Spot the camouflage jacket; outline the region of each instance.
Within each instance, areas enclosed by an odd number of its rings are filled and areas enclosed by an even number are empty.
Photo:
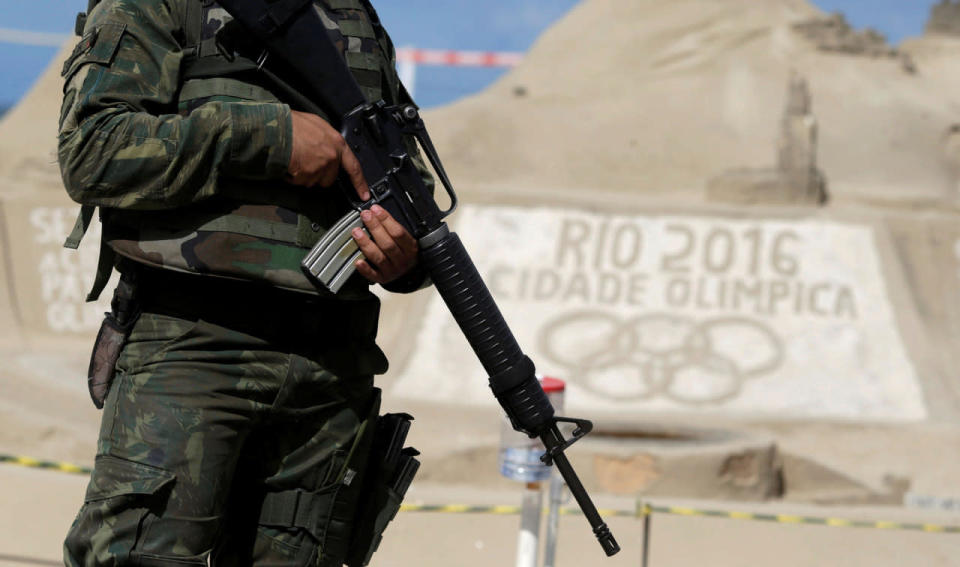
[[[298,268],[303,255],[348,208],[340,188],[299,188],[282,182],[290,159],[292,130],[290,108],[281,93],[253,66],[237,66],[235,54],[222,46],[218,33],[227,27],[230,17],[211,0],[103,0],[88,16],[81,41],[64,66],[65,87],[59,134],[59,161],[66,190],[76,202],[100,207],[104,241],[118,254],[146,264],[179,271],[265,281],[282,288],[317,292]],[[398,102],[401,89],[396,75],[393,47],[368,0],[315,0],[315,7],[368,99]],[[345,299],[369,298],[368,284],[357,275],[338,295]],[[416,288],[408,280],[397,292]]]

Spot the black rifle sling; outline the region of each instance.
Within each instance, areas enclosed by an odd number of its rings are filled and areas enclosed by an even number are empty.
[[[349,69],[339,49],[334,45],[319,15],[314,8],[312,0],[278,0],[272,3],[261,0],[218,0],[218,4],[265,46],[268,52],[274,54],[298,75],[299,82],[312,91],[305,94],[307,98],[323,102],[330,113],[330,118],[337,122],[351,111],[367,102]]]

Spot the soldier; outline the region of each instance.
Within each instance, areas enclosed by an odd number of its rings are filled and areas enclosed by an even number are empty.
[[[352,548],[355,510],[379,403],[372,376],[386,371],[386,359],[374,342],[380,303],[368,289],[370,281],[404,293],[426,285],[413,238],[380,207],[362,216],[371,237],[358,229],[354,235],[367,260],[358,262],[358,273],[337,295],[319,293],[299,271],[300,258],[347,209],[337,179],[341,170],[361,198],[368,190],[356,158],[324,117],[296,111],[296,95],[268,78],[270,64],[212,0],[103,0],[88,15],[82,40],[64,67],[65,89],[59,136],[59,160],[66,189],[85,211],[67,245],[76,246],[95,205],[104,224],[101,263],[92,297],[97,297],[114,266],[122,273],[113,308],[98,339],[92,366],[117,370],[110,384],[93,384],[92,395],[104,404],[95,466],[83,505],[65,540],[66,565],[338,565],[360,563],[365,551]],[[368,99],[396,103],[404,96],[395,72],[393,47],[368,0],[315,0],[314,5]]]

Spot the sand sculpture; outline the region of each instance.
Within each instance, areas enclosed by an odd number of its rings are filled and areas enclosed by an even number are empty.
[[[895,59],[819,48],[810,30],[826,29],[827,44],[874,45],[864,53],[878,52],[881,41],[872,34],[860,35],[801,0],[684,0],[667,3],[587,0],[543,36],[522,66],[481,95],[426,114],[431,133],[465,201],[509,206],[580,207],[590,211],[642,214],[653,206],[680,212],[712,203],[720,207],[746,203],[798,207],[789,215],[823,213],[843,217],[850,208],[882,204],[888,215],[900,202],[932,214],[947,214],[956,201],[956,107],[960,99],[951,44],[922,38],[906,45],[903,52],[918,56],[919,74],[905,74]],[[7,239],[0,268],[7,283],[0,304],[3,332],[11,339],[39,337],[86,337],[94,332],[104,307],[82,303],[96,259],[96,223],[85,255],[65,254],[58,245],[73,221],[75,207],[60,190],[54,156],[59,80],[58,60],[29,96],[0,123],[0,202]],[[643,257],[628,246],[646,233],[627,225],[604,239],[599,218],[564,220],[566,258],[571,261],[610,244],[621,245],[595,260],[628,271],[630,259]],[[537,274],[526,284],[516,275],[492,280],[519,298],[543,296],[628,299],[641,293],[642,281],[627,273],[582,285],[576,277],[555,291],[535,288]],[[801,313],[863,313],[848,300],[856,293],[834,285],[831,296],[815,280],[783,292],[779,283],[756,293],[788,294]],[[884,246],[880,259],[888,271],[917,270],[954,261],[952,242],[942,234],[937,254],[913,254],[902,263]],[[948,373],[951,335],[942,332],[916,347],[920,375]],[[728,233],[699,232],[699,220],[678,236],[711,250],[707,267],[737,269],[722,256]],[[938,309],[932,319],[918,319],[913,302],[926,300],[916,289],[901,293],[891,284],[895,308],[939,330],[957,327],[950,310]],[[393,345],[397,370],[414,345],[413,334],[397,327],[397,319],[385,319],[383,339]],[[733,279],[715,300],[716,309],[742,304]],[[609,41],[582,46],[581,29],[606,25]],[[927,243],[927,236],[908,239],[896,253]],[[773,272],[790,275],[789,260],[779,259]],[[947,342],[931,357],[924,353],[939,340]],[[709,300],[691,287],[690,302]],[[918,278],[918,282],[944,282],[944,276]],[[916,225],[905,212],[897,226]],[[830,207],[816,207],[825,203],[829,178]],[[523,86],[527,94],[517,98],[516,87]],[[923,232],[934,225],[920,222]]]
[[[676,0],[672,2],[587,0],[541,37],[521,66],[485,92],[427,115],[434,140],[466,202],[490,204],[490,210],[465,208],[457,219],[465,239],[477,239],[476,256],[504,308],[516,314],[539,363],[567,377],[580,375],[574,398],[614,413],[665,411],[746,414],[747,392],[782,380],[804,388],[824,378],[838,414],[938,421],[960,413],[960,392],[955,373],[960,332],[960,242],[955,174],[944,158],[960,99],[960,44],[924,36],[893,50],[879,34],[853,31],[842,19],[826,16],[803,0]],[[675,336],[680,350],[722,327],[713,341],[745,339],[737,356],[755,356],[753,366],[723,362],[709,370],[659,371],[668,362],[629,358],[629,347],[589,352],[588,330],[625,336]],[[418,335],[407,333],[394,367],[398,390],[435,400],[453,401],[462,390],[417,379],[427,374],[420,352],[439,357],[443,324],[421,306],[427,322]],[[764,247],[757,261],[736,255],[754,248],[758,237],[767,243],[794,242],[807,255],[793,262]],[[797,391],[782,390],[783,414],[833,411],[800,404]],[[864,384],[841,396],[836,389],[867,377],[889,381],[889,393],[865,402],[886,387]],[[582,30],[602,27],[608,40],[584,47]],[[843,328],[850,332],[847,348],[831,340],[811,346]],[[765,289],[755,276],[763,271],[784,284]],[[447,371],[467,374],[455,357],[441,364]],[[789,377],[788,360],[813,364]],[[780,293],[790,297],[791,313],[775,307]],[[715,321],[717,314],[734,316],[734,328]],[[527,257],[517,242],[538,242]],[[777,393],[755,409],[769,412]],[[863,354],[878,344],[888,344],[883,353]],[[903,68],[908,55],[916,72]],[[869,337],[880,330],[897,335]]]
[[[916,73],[916,66],[911,57],[888,44],[887,39],[883,34],[872,28],[856,30],[851,26],[842,13],[835,13],[825,17],[812,19],[794,24],[793,29],[812,43],[819,51],[857,56],[886,58],[899,60],[903,70],[908,73]]]
[[[807,2],[782,0],[748,1],[681,0],[673,3],[586,1],[539,39],[525,63],[485,92],[429,114],[434,137],[455,177],[488,187],[480,199],[499,187],[511,196],[536,195],[539,189],[580,204],[584,187],[601,187],[629,200],[661,197],[701,199],[709,180],[733,167],[767,168],[781,136],[785,89],[793,71],[806,79],[818,122],[818,166],[829,180],[831,199],[881,199],[901,202],[944,198],[953,178],[941,159],[943,133],[958,119],[951,105],[960,104],[960,78],[952,70],[960,49],[951,41],[922,38],[897,49],[910,58],[917,73],[905,72],[904,58],[823,50],[802,31],[804,22],[830,20]],[[604,27],[607,40],[585,49],[577,40],[577,26]],[[878,39],[860,51],[885,54],[891,48]],[[527,96],[514,96],[517,86],[523,86]]]
[[[947,35],[960,36],[960,2],[953,0],[942,0],[932,8],[931,15],[926,27],[926,33],[931,34],[942,34]]]
[[[871,28],[856,30],[851,26],[842,13],[836,13],[825,17],[816,18],[794,24],[792,28],[816,45],[817,49],[828,52],[834,52],[876,57],[897,57],[898,51],[891,47],[883,34]]]
[[[707,185],[707,196],[708,200],[742,203],[783,203],[821,205],[827,201],[826,179],[817,166],[817,121],[812,109],[812,102],[807,80],[795,75],[790,78],[786,105],[781,123],[781,131],[777,146],[777,166],[772,169],[749,169],[733,170],[710,180]]]

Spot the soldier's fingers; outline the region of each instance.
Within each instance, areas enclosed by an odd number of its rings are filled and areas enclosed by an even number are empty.
[[[393,260],[403,254],[400,247],[380,221],[377,216],[370,211],[362,211],[361,217],[366,227],[376,244],[389,259]]]
[[[357,228],[352,231],[352,236],[366,259],[375,266],[380,267],[389,265],[390,261],[378,245],[360,228]]]
[[[416,241],[403,225],[401,224],[382,207],[378,205],[374,205],[370,210],[372,211],[386,231],[403,251],[408,254],[415,254],[418,250],[418,246]]]
[[[348,145],[344,144],[341,156],[341,166],[347,174],[359,197],[364,201],[370,200],[369,187],[364,177],[360,163],[353,152]]]
[[[360,259],[355,262],[356,271],[358,272],[372,282],[381,284],[385,283],[384,277],[370,266],[365,260]]]

